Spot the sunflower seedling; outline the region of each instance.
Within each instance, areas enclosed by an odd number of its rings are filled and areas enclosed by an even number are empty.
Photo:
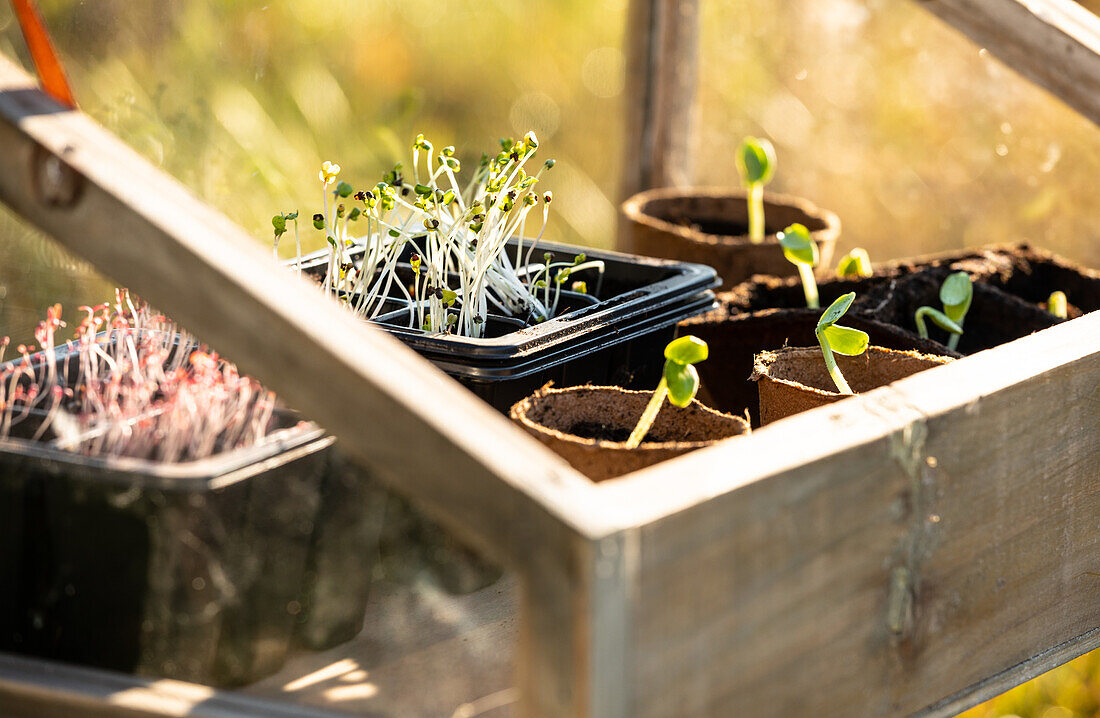
[[[745,138],[736,153],[736,164],[748,194],[749,237],[752,243],[762,243],[765,237],[765,228],[763,198],[764,186],[775,176],[776,158],[773,144],[768,140],[749,136]]]
[[[871,277],[873,273],[871,262],[868,254],[865,249],[857,247],[842,257],[837,265],[836,274],[839,279],[851,278],[860,278]]]
[[[925,318],[931,319],[934,324],[951,333],[947,346],[952,350],[956,350],[963,331],[964,318],[972,302],[973,292],[972,282],[967,272],[959,271],[948,276],[941,287],[939,296],[944,308],[942,312],[930,306],[922,306],[915,312],[915,322],[920,336],[925,339],[929,338]]]
[[[694,398],[699,388],[700,380],[694,365],[708,358],[708,347],[706,342],[693,335],[676,338],[665,347],[664,354],[666,361],[661,379],[638,423],[626,441],[626,448],[630,449],[637,448],[650,429],[658,414],[666,397],[674,405],[682,408],[688,406]]]
[[[1052,315],[1061,319],[1068,319],[1068,301],[1064,292],[1060,291],[1054,291],[1049,297],[1047,301],[1047,311]]]
[[[854,394],[843,376],[833,356],[834,352],[848,356],[857,356],[865,352],[869,343],[869,336],[863,331],[835,324],[848,311],[856,296],[854,292],[849,292],[836,300],[827,308],[820,318],[815,329],[815,334],[821,348],[827,368],[840,394]]]
[[[808,308],[819,308],[819,294],[813,270],[819,261],[819,254],[816,244],[812,239],[808,230],[803,224],[795,223],[778,233],[777,237],[787,260],[794,264],[798,270],[802,283]]]

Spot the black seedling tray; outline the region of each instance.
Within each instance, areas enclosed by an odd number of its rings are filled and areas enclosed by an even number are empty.
[[[357,633],[365,607],[370,569],[350,576],[343,555],[376,554],[378,527],[362,526],[360,513],[379,502],[367,494],[330,448],[334,440],[286,410],[276,411],[274,431],[256,446],[223,452],[203,460],[171,464],[131,458],[90,457],[61,448],[48,430],[39,442],[31,440],[44,414],[36,409],[0,443],[0,617],[0,649],[86,665],[219,685],[243,685],[280,669],[295,631],[301,644],[326,647]],[[74,358],[64,346],[56,354],[59,367]],[[32,359],[40,367],[45,360],[41,353]]]
[[[602,260],[606,267],[601,280],[593,270],[576,276],[588,282],[590,296],[563,292],[564,311],[548,321],[519,327],[516,319],[491,314],[486,338],[471,338],[408,327],[408,306],[378,317],[375,321],[498,409],[506,411],[514,402],[547,382],[614,384],[644,388],[659,381],[663,345],[673,338],[676,323],[712,308],[714,299],[711,289],[719,283],[714,269],[702,265],[540,242],[534,256],[552,253],[554,261],[570,261],[581,252],[590,260]],[[317,278],[327,266],[325,250],[303,257],[302,271]],[[362,248],[352,248],[349,253],[353,263],[361,259]],[[405,298],[391,291],[391,299],[400,302]]]
[[[136,459],[88,457],[16,437],[0,441],[0,466],[5,500],[22,507],[23,527],[4,526],[4,535],[17,533],[17,550],[5,562],[5,585],[17,603],[16,620],[0,638],[6,650],[92,666],[220,685],[244,684],[275,671],[282,665],[294,626],[324,472],[325,452],[332,440],[308,424],[279,430],[258,446],[226,452],[205,460],[168,465]]]

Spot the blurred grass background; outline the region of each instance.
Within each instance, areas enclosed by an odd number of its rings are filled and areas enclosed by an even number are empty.
[[[144,0],[40,0],[84,110],[266,243],[271,239],[270,215],[299,208],[306,217],[318,206],[317,167],[325,159],[338,161],[354,186],[372,184],[394,161],[407,161],[412,136],[422,131],[439,145],[454,144],[468,161],[494,145],[496,138],[536,130],[545,156],[559,160],[543,185],[557,196],[548,238],[607,248],[613,242],[621,153],[625,0],[518,3],[507,0]],[[733,149],[745,134],[768,135],[777,147],[780,168],[772,189],[802,195],[839,213],[844,224],[841,251],[862,244],[876,260],[1012,240],[1032,242],[1093,266],[1100,266],[1100,231],[1096,224],[1095,178],[1100,174],[1100,134],[1090,123],[1020,78],[909,0],[761,0],[703,3],[695,179],[698,184],[735,184]],[[27,335],[49,304],[60,300],[68,309],[105,298],[112,284],[0,210],[0,334]],[[967,715],[1051,718],[1098,715],[1098,658],[1090,655]],[[0,52],[28,61],[8,4],[0,1]]]

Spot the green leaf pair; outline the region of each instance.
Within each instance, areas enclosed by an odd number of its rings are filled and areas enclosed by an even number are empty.
[[[709,350],[705,342],[697,337],[688,335],[674,340],[667,345],[664,352],[666,360],[663,375],[668,388],[669,402],[681,408],[688,406],[697,393],[700,383],[698,373],[693,365],[708,358]]]
[[[764,185],[771,181],[775,173],[776,161],[775,150],[769,140],[747,136],[736,153],[735,160],[737,167],[747,191],[747,206],[750,242],[761,243],[765,237],[763,194]]]
[[[666,398],[674,405],[681,408],[687,407],[695,397],[700,383],[698,372],[693,365],[707,359],[709,352],[706,342],[694,336],[689,335],[675,339],[666,346],[664,353],[666,360],[661,381],[651,397],[638,422],[625,443],[626,448],[637,448],[652,426]]]
[[[737,152],[736,157],[737,167],[746,185],[761,184],[767,184],[774,176],[776,164],[776,157],[774,147],[769,140],[750,136],[744,139]]]
[[[842,257],[838,263],[836,271],[837,277],[842,279],[849,278],[871,277],[873,273],[871,262],[868,254],[865,249],[857,247]]]
[[[819,320],[815,332],[825,338],[832,351],[849,356],[859,356],[867,349],[869,342],[868,333],[855,329],[835,324],[848,311],[856,296],[853,291],[840,297],[827,308]]]
[[[808,308],[819,308],[819,295],[813,269],[819,262],[819,252],[809,230],[803,224],[795,223],[777,234],[777,238],[787,260],[794,264],[799,273]]]
[[[829,306],[821,316],[815,329],[815,333],[822,351],[827,368],[839,392],[843,394],[852,394],[853,392],[843,376],[833,354],[834,352],[848,356],[857,356],[865,352],[869,344],[869,337],[866,332],[835,324],[847,311],[857,297],[853,291],[840,297]]]
[[[917,309],[914,319],[920,336],[925,339],[929,338],[926,322],[926,318],[952,335],[947,344],[953,350],[957,348],[959,338],[963,332],[963,322],[973,300],[973,286],[969,275],[962,270],[948,276],[941,287],[939,297],[944,308],[942,312],[930,306],[923,306]]]

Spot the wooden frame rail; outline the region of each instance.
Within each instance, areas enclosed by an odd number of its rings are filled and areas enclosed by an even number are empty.
[[[86,117],[49,101],[21,69],[0,58],[0,200],[69,248],[178,319],[334,433],[352,454],[470,540],[514,568],[521,578],[521,643],[517,676],[526,716],[619,718],[667,715],[947,715],[1100,643],[1100,602],[1095,601],[1100,510],[1100,314],[1094,314],[837,405],[788,419],[757,433],[597,487],[395,340],[360,321],[276,264],[258,243]],[[951,20],[1001,8],[1030,8],[1032,33],[1066,5],[1062,0],[941,0],[925,3]],[[1087,88],[1099,78],[1093,17],[1071,34],[1077,85]],[[1004,31],[989,49],[1019,64],[1035,63],[1004,48],[1032,37]],[[1088,103],[1055,77],[1047,85],[1076,106]],[[1048,60],[1070,45],[1027,45]],[[164,715],[149,698],[143,714]]]
[[[594,712],[588,701],[611,693],[598,689],[613,661],[595,661],[595,630],[614,630],[615,615],[604,619],[598,565],[609,560],[593,551],[595,538],[614,541],[605,520],[588,500],[593,485],[558,457],[385,332],[369,326],[276,263],[258,243],[82,113],[66,110],[37,90],[35,80],[6,58],[0,62],[0,200],[73,251],[174,317],[338,437],[349,454],[364,462],[485,552],[522,571],[524,635],[520,651],[520,679],[531,715],[582,715]]]

